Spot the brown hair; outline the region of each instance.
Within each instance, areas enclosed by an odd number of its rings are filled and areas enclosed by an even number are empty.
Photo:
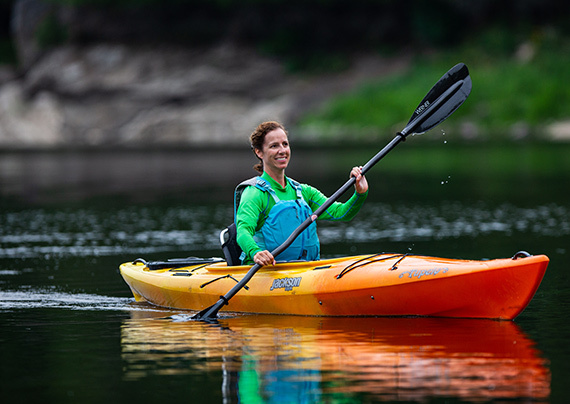
[[[278,129],[282,129],[288,137],[287,132],[283,125],[275,121],[268,121],[260,124],[252,133],[249,138],[250,140],[251,147],[257,158],[257,154],[255,154],[255,150],[262,150],[264,141],[266,135],[274,130]],[[252,167],[259,173],[263,173],[263,162],[258,158],[261,161]]]

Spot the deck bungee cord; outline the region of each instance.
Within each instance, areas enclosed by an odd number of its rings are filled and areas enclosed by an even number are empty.
[[[336,277],[336,279],[340,279],[347,273],[355,269],[371,264],[375,262],[385,261],[391,259],[400,258],[388,269],[392,271],[397,269],[397,265],[406,257],[410,255],[408,253],[402,254],[398,254],[386,257],[379,258],[375,259],[373,258],[381,256],[386,254],[383,253],[377,253],[379,254],[374,254],[368,257],[363,258],[349,265],[340,272]]]
[[[237,284],[239,281],[230,274],[226,274],[228,275],[221,276],[217,278],[211,280],[207,282],[200,285],[200,288],[204,288],[204,287],[209,285],[217,281],[224,279],[229,279],[227,278],[234,280]],[[244,289],[249,290],[249,288],[246,284],[244,287]]]

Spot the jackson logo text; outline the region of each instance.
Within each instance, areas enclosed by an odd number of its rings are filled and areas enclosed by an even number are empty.
[[[298,287],[300,284],[302,278],[300,277],[297,277],[293,278],[284,278],[274,279],[271,287],[270,290],[278,289],[283,288],[287,291],[291,291],[294,287]]]

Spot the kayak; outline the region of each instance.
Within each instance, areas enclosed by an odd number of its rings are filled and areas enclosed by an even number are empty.
[[[378,254],[353,256],[313,261],[287,262],[261,268],[246,285],[229,302],[222,310],[239,313],[280,314],[314,316],[423,316],[469,318],[513,319],[525,309],[537,290],[544,276],[549,260],[547,256],[519,252],[511,258],[484,260],[466,260],[404,254]],[[120,273],[130,288],[136,301],[172,309],[201,310],[213,305],[248,272],[250,266],[229,266],[222,259],[198,259],[194,258],[153,263],[140,259],[120,265]]]

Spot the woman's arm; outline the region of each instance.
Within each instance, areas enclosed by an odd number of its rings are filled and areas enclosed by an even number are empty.
[[[260,220],[264,214],[266,198],[264,192],[253,187],[248,187],[243,192],[236,216],[237,242],[240,247],[246,256],[244,263],[252,263],[256,253],[262,251],[253,238],[256,232],[261,226]]]

